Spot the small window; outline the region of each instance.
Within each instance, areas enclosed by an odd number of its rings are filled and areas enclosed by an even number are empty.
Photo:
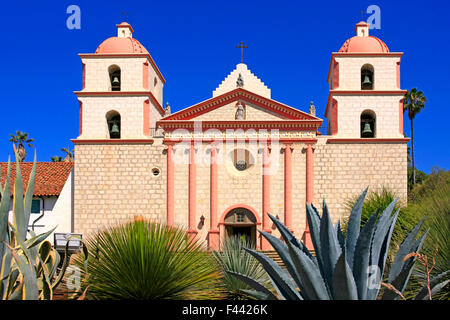
[[[236,220],[236,222],[245,222],[246,220],[246,216],[244,212],[237,212],[235,216]]]
[[[235,149],[232,153],[231,155],[234,166],[238,171],[244,171],[250,168],[255,162],[255,161],[252,155],[249,151],[250,150],[242,149]]]
[[[156,86],[158,82],[157,78],[155,76],[154,81],[154,86]]]
[[[33,214],[37,214],[41,213],[40,200],[41,199],[36,199],[38,200],[32,200],[31,209],[31,213]]]
[[[158,168],[154,168],[153,167],[152,172],[153,177],[156,177],[160,175],[160,169]]]

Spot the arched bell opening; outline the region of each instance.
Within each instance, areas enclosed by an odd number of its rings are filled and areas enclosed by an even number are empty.
[[[115,65],[111,65],[108,69],[110,81],[111,91],[121,91],[121,70],[119,66]]]
[[[374,88],[374,70],[373,66],[369,64],[366,64],[362,66],[361,71],[361,90],[373,90]]]
[[[375,113],[371,110],[366,110],[361,113],[360,120],[360,132],[361,138],[375,138],[376,134],[376,117]]]
[[[116,111],[115,110],[111,110],[106,114],[106,118],[109,136],[110,139],[120,139],[121,135],[121,118],[120,114]]]

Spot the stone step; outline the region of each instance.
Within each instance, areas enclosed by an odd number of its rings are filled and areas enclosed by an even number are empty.
[[[281,267],[285,269],[286,267],[284,263],[276,251],[260,251],[264,254],[273,260]],[[314,257],[315,255],[314,251],[311,251],[311,253]]]

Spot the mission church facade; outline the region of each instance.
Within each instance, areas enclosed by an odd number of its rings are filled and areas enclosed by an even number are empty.
[[[267,214],[277,217],[300,238],[311,246],[307,225],[305,203],[312,203],[319,207],[324,197],[335,222],[346,214],[345,201],[362,192],[368,185],[372,190],[386,185],[406,201],[407,189],[407,140],[403,133],[403,110],[402,101],[405,91],[400,88],[400,52],[390,52],[384,41],[369,35],[369,25],[362,21],[355,26],[356,35],[346,41],[340,50],[332,53],[328,76],[329,94],[325,114],[328,131],[325,135],[318,132],[324,121],[316,115],[314,104],[304,111],[271,99],[271,90],[241,62],[212,93],[212,98],[174,113],[163,102],[164,77],[149,53],[133,36],[133,28],[126,22],[117,25],[117,36],[106,39],[93,54],[80,54],[83,70],[82,90],[75,92],[79,102],[79,136],[73,140],[75,147],[75,160],[73,176],[73,232],[80,233],[85,237],[111,224],[132,219],[139,216],[186,228],[189,234],[204,240],[209,249],[218,249],[220,241],[231,235],[245,235],[262,250],[270,250],[270,245],[257,233],[257,229],[278,235]]]

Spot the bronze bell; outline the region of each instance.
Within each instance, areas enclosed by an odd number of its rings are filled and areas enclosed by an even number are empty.
[[[370,126],[369,122],[366,121],[364,125],[363,131],[362,132],[362,136],[371,136],[373,133],[370,127]]]
[[[120,135],[120,130],[118,125],[117,122],[114,122],[112,125],[111,129],[110,134],[112,138],[117,137]]]
[[[118,76],[113,76],[112,83],[112,90],[115,91],[120,91],[120,81]]]
[[[369,76],[366,74],[364,77],[364,79],[362,85],[363,85],[367,86],[372,85],[372,81],[371,83]]]

